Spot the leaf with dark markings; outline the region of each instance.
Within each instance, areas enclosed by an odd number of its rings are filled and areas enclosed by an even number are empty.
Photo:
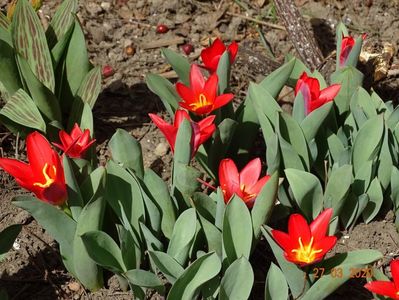
[[[50,52],[48,47],[43,28],[39,19],[34,10],[28,1],[18,1],[15,10],[11,26],[11,31],[14,47],[17,53],[25,59],[26,59],[32,71],[41,83],[42,83],[53,93],[55,89],[55,81]]]

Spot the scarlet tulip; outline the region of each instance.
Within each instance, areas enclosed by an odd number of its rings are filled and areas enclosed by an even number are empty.
[[[183,101],[178,103],[180,106],[198,115],[205,115],[225,105],[233,99],[234,95],[230,93],[217,96],[218,82],[218,77],[216,73],[211,75],[206,81],[198,66],[193,64],[190,70],[190,88],[179,82],[176,85],[176,89]]]
[[[209,70],[212,74],[216,71],[221,57],[227,49],[230,55],[230,62],[232,65],[235,60],[238,50],[238,45],[234,40],[227,48],[224,44],[219,38],[214,40],[211,46],[208,47],[201,51],[201,59],[204,64],[205,68]]]
[[[95,139],[90,139],[90,130],[86,128],[83,132],[76,122],[70,134],[63,130],[59,131],[59,137],[62,144],[54,143],[52,144],[57,147],[63,151],[68,156],[72,158],[82,158],[87,150],[95,141]]]
[[[197,123],[191,120],[188,113],[183,110],[176,110],[175,116],[173,124],[168,123],[158,116],[154,114],[149,114],[150,117],[155,124],[161,131],[164,134],[173,152],[174,148],[178,129],[183,120],[185,119],[189,120],[193,131],[191,143],[192,145],[192,156],[194,156],[201,144],[202,144],[211,137],[213,133],[216,129],[214,122],[215,116],[213,115],[205,118]]]
[[[251,161],[239,172],[233,160],[229,159],[224,159],[220,162],[219,169],[219,181],[223,194],[225,203],[228,203],[232,196],[235,194],[242,199],[249,208],[253,207],[255,200],[263,186],[264,186],[271,176],[267,175],[259,179],[261,171],[261,162],[259,158],[256,158]]]
[[[369,290],[369,291],[380,295],[389,297],[393,299],[399,299],[399,260],[397,259],[398,260],[394,260],[390,263],[392,278],[393,276],[393,281],[376,281],[368,282],[364,287]]]
[[[29,164],[14,159],[4,158],[0,158],[0,167],[14,177],[20,186],[34,193],[36,197],[45,202],[55,205],[61,205],[67,200],[67,193],[63,168],[60,157],[56,151],[52,149],[50,144],[43,135],[37,132],[33,132],[27,136],[26,142],[27,146],[27,155]]]
[[[349,36],[344,36],[343,34],[342,38],[340,55],[339,59],[341,68],[343,66],[344,66],[349,56],[352,49],[355,44],[355,40],[353,37]],[[363,34],[362,37],[363,41],[366,37],[366,34]]]
[[[296,264],[303,266],[315,263],[321,260],[328,251],[333,248],[336,243],[337,239],[335,236],[326,236],[328,229],[330,220],[334,211],[330,208],[320,213],[316,219],[309,225],[303,216],[299,214],[292,214],[289,219],[288,226],[288,234],[278,230],[272,230],[272,235],[274,239],[284,251],[284,255],[287,260]]]
[[[303,72],[297,82],[295,89],[295,95],[301,92],[305,102],[306,115],[307,114],[320,107],[326,103],[332,101],[336,96],[339,93],[341,85],[339,84],[334,84],[320,91],[320,85],[318,79],[312,77],[308,77],[306,72]]]

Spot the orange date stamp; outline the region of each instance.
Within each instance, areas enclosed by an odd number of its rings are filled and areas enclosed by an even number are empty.
[[[326,275],[331,275],[332,278],[341,278],[349,276],[349,278],[372,278],[374,274],[373,273],[373,269],[369,267],[363,268],[350,268],[349,270],[349,274],[345,274],[345,271],[340,267],[338,267],[332,268],[328,274],[326,274],[326,269],[321,267],[315,267],[317,268],[313,268],[312,273],[316,279]]]

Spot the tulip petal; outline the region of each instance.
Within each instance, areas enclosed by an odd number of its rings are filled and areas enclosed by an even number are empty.
[[[0,158],[0,168],[1,168],[12,176],[20,181],[27,182],[32,178],[32,174],[31,167],[27,164],[22,162],[15,159],[4,158]]]
[[[215,72],[217,68],[220,57],[226,49],[226,48],[223,42],[218,38],[214,40],[214,41],[210,47],[208,47],[201,51],[201,57],[202,61],[207,69],[212,72]]]
[[[202,130],[212,125],[213,124],[216,117],[215,115],[210,115],[212,116],[209,116],[205,118],[198,122],[199,127],[200,125],[200,130]]]
[[[224,194],[224,198],[225,202],[227,202],[235,192],[239,190],[239,174],[236,166],[233,160],[229,159],[224,159],[220,162],[219,169],[219,182]]]
[[[200,129],[200,134],[199,145],[203,144],[205,142],[212,136],[216,129],[216,128],[215,124],[211,124],[211,125],[205,128]]]
[[[59,133],[59,138],[63,146],[63,150],[70,145],[73,141],[74,140],[66,131],[62,130]]]
[[[285,252],[290,253],[291,253],[291,250],[297,248],[297,241],[293,241],[290,236],[286,233],[278,230],[273,230],[271,231],[273,238]]]
[[[184,101],[185,102],[189,104],[190,103],[195,102],[195,96],[193,92],[190,88],[179,82],[177,83],[176,84],[176,90],[179,95]]]
[[[75,123],[72,130],[70,134],[71,138],[74,140],[80,137],[83,133],[81,129],[77,123]]]
[[[297,241],[301,238],[303,244],[307,244],[309,243],[311,238],[311,234],[310,229],[306,220],[302,215],[298,214],[292,214],[289,219],[288,226],[288,233],[292,240]]]
[[[215,99],[217,94],[218,84],[218,77],[216,73],[215,73],[211,75],[206,82],[204,88],[204,94],[206,95],[208,102],[212,102],[213,103]]]
[[[230,93],[228,94],[223,94],[219,96],[216,97],[214,101],[213,110],[215,110],[225,105],[231,101],[234,97],[234,95]]]
[[[261,171],[261,162],[259,158],[256,158],[252,160],[241,170],[240,175],[240,186],[244,185],[248,188],[250,188],[254,186],[258,181]]]
[[[205,79],[198,65],[194,64],[191,66],[190,73],[190,87],[192,91],[195,96],[196,97],[203,92],[205,84]]]
[[[187,109],[193,112],[198,115],[206,115],[210,113],[214,110],[214,108],[212,104],[208,105],[207,105],[199,107],[194,110],[193,110],[192,106],[191,108],[189,105]]]
[[[325,102],[333,100],[336,97],[340,90],[341,86],[340,84],[334,84],[324,89],[320,92],[319,100],[321,100]]]
[[[175,112],[175,113],[173,125],[174,127],[178,128],[183,120],[186,119],[190,121],[192,121],[191,120],[188,113],[184,110],[180,110],[180,109]]]
[[[308,108],[307,110],[307,114],[311,113],[312,112],[322,106],[328,102],[332,101],[332,99],[328,101],[323,100],[319,99],[320,100],[316,100],[309,103],[307,107]]]
[[[391,273],[393,278],[393,280],[398,291],[399,291],[399,259],[398,259],[391,261],[390,265],[391,269]]]
[[[227,48],[228,52],[229,50],[230,56],[230,64],[233,64],[236,58],[236,56],[238,52],[238,42],[237,44],[234,40]]]
[[[258,180],[258,181],[255,185],[250,188],[249,188],[248,192],[251,194],[256,194],[258,195],[263,187],[267,182],[270,178],[270,177],[271,176],[267,175]]]
[[[36,174],[42,174],[43,167],[47,163],[53,164],[53,160],[55,156],[59,155],[52,149],[50,144],[46,138],[38,132],[35,131],[27,136],[26,142],[27,148],[27,155],[32,172]]]
[[[395,293],[397,292],[394,283],[389,281],[373,281],[364,285],[365,288],[371,292],[375,293],[376,294],[390,297],[393,299],[399,299],[398,295]]]
[[[177,128],[176,128],[172,125],[168,123],[158,116],[154,114],[149,114],[149,116],[154,123],[164,135],[170,146],[173,152],[177,133]]]
[[[310,226],[311,234],[314,238],[316,240],[322,239],[322,238],[326,236],[330,221],[333,213],[333,209],[331,208],[327,208],[329,209],[326,209],[322,212],[311,222]]]
[[[317,241],[316,237],[313,246],[313,248],[317,250],[323,250],[316,256],[319,260],[320,259],[328,252],[334,247],[337,241],[337,237],[333,236],[327,236],[325,237],[318,240]]]

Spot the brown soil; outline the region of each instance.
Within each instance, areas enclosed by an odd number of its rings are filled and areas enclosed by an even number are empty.
[[[145,49],[146,44],[158,39],[170,39],[177,36],[192,44],[195,50],[188,58],[196,60],[202,47],[207,44],[210,37],[220,36],[226,40],[238,40],[241,46],[239,58],[233,69],[233,91],[237,96],[237,101],[244,98],[249,81],[258,81],[275,66],[266,57],[268,53],[259,41],[255,24],[240,17],[219,13],[224,11],[251,17],[262,16],[265,21],[279,23],[267,0],[238,1],[248,8],[239,7],[234,0],[219,1],[165,0],[121,0],[107,1],[91,0],[81,2],[78,15],[86,34],[90,56],[94,65],[111,65],[116,72],[113,76],[104,80],[103,90],[94,109],[95,126],[99,157],[103,162],[109,155],[105,147],[116,128],[124,128],[140,141],[143,149],[145,166],[153,169],[167,179],[170,173],[171,156],[166,141],[149,119],[147,113],[154,112],[166,116],[161,103],[147,88],[144,81],[145,74],[150,72],[168,75],[171,69],[162,59],[159,48]],[[120,290],[114,277],[108,274],[108,285],[103,289],[94,293],[87,292],[66,272],[61,263],[56,244],[28,214],[13,206],[10,201],[15,195],[23,193],[6,174],[0,172],[0,230],[13,223],[21,223],[25,225],[14,247],[0,267],[0,288],[5,287],[12,299],[131,299],[131,294]],[[384,40],[398,45],[399,5],[397,0],[342,1],[330,0],[315,1],[311,0],[297,0],[298,7],[315,30],[316,37],[325,57],[334,49],[334,27],[338,20],[343,20],[354,34],[367,32],[370,45],[378,49]],[[375,221],[367,225],[359,224],[351,232],[343,232],[335,252],[367,248],[380,250],[385,256],[378,266],[385,268],[391,260],[399,255],[398,248],[399,240],[392,218],[389,213],[385,219]],[[286,53],[295,53],[285,31],[265,27],[261,28],[278,62],[282,62]],[[372,299],[371,294],[361,288],[363,282],[352,280],[328,299]],[[398,78],[391,77],[372,85],[386,100],[398,95]],[[23,153],[24,144],[20,142],[16,150],[15,138],[0,130],[1,149],[6,157],[12,157],[16,152]],[[54,9],[61,1],[45,1],[40,14],[44,20],[53,15]],[[155,26],[160,23],[166,24],[171,30],[162,36],[155,33]],[[127,55],[124,49],[131,45],[134,50],[134,55]],[[397,68],[399,58],[395,55],[391,69]],[[172,50],[180,51],[180,45],[169,45]],[[0,8],[4,8],[7,0],[0,0]],[[256,286],[256,291],[262,291],[262,286]],[[254,291],[254,299],[259,294]]]

